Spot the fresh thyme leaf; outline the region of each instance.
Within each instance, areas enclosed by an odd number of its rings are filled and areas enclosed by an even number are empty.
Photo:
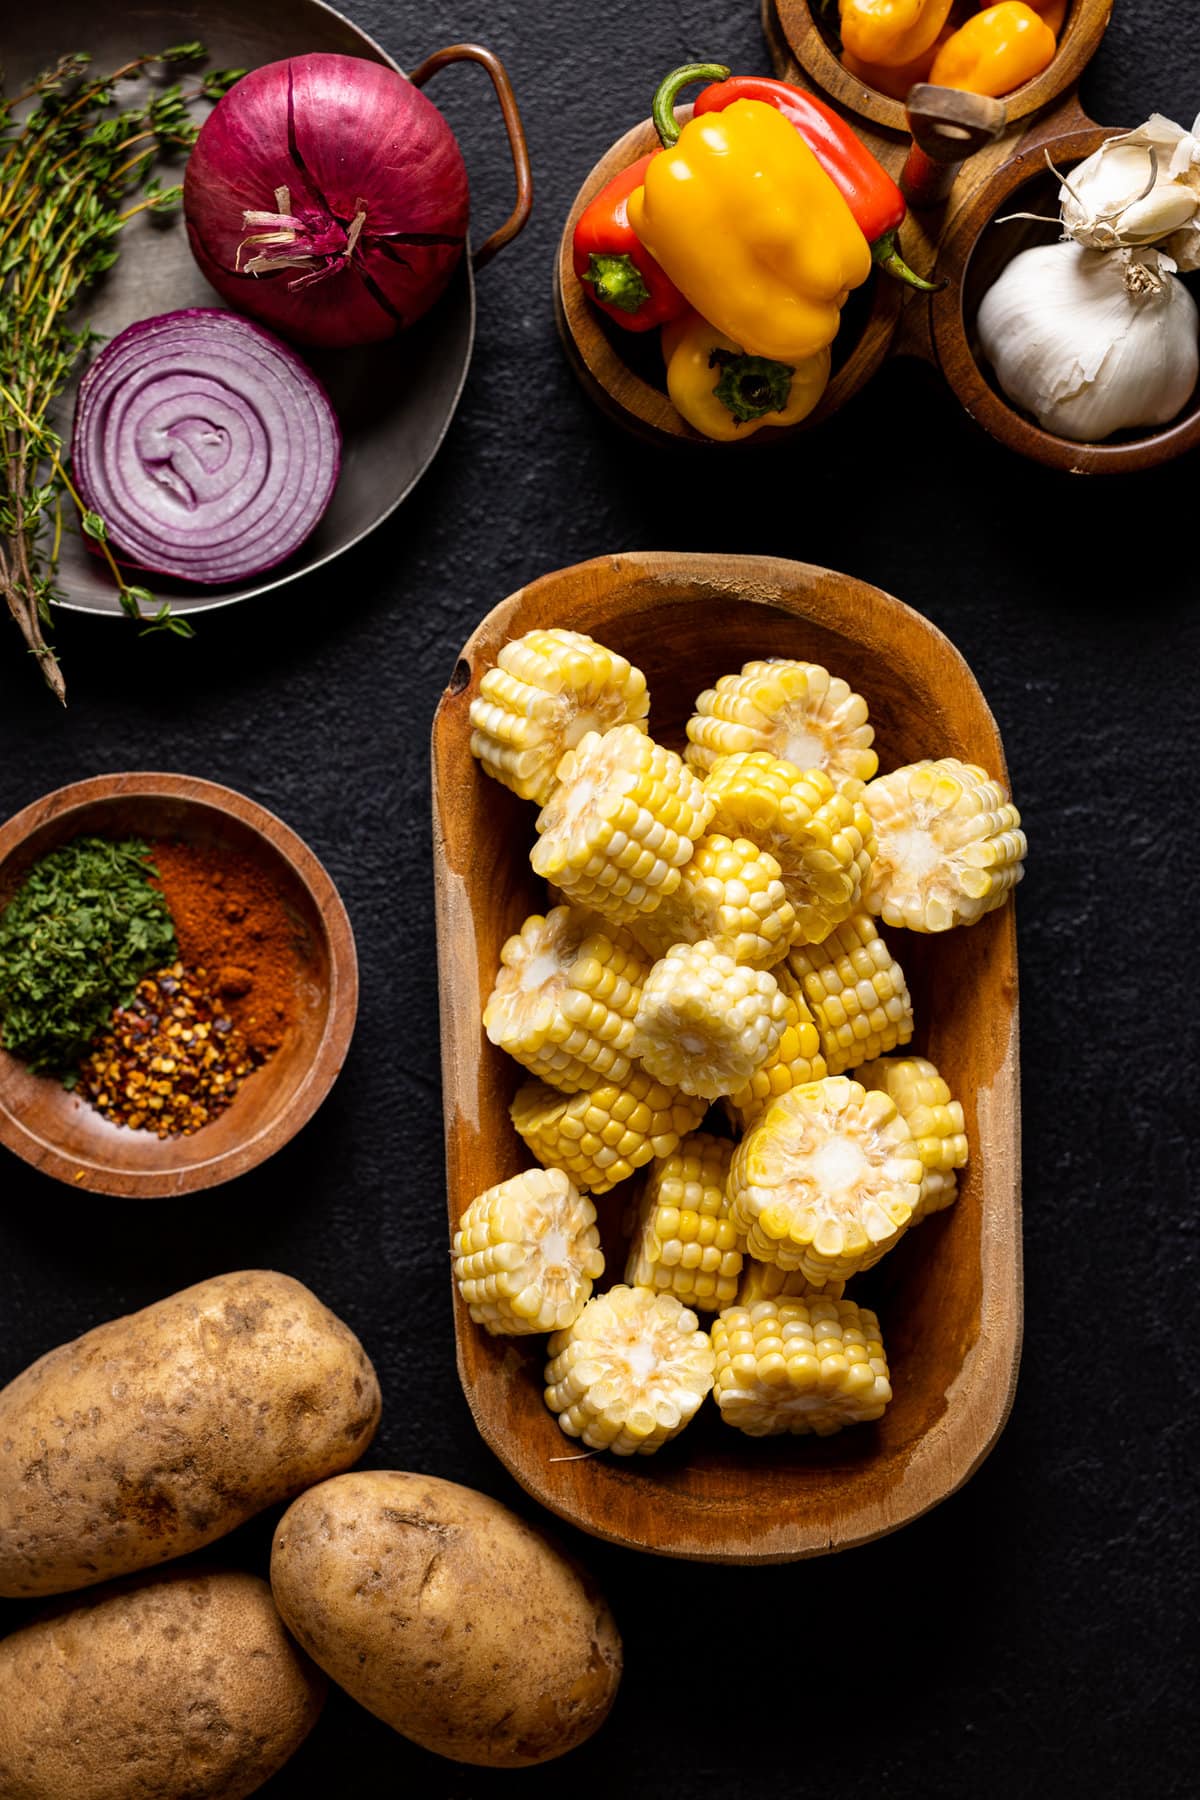
[[[178,955],[174,926],[163,894],[149,883],[155,871],[144,841],[82,837],[51,852],[35,864],[0,916],[0,1042],[35,1071],[69,1076],[95,1036],[108,1025],[114,1007],[127,1003],[144,974],[172,963]]]
[[[48,424],[48,413],[96,336],[89,328],[66,322],[91,285],[115,263],[121,229],[140,212],[167,217],[179,206],[179,184],[162,187],[151,176],[156,161],[184,156],[195,142],[200,122],[193,114],[195,101],[219,99],[243,70],[197,71],[186,87],[175,81],[152,89],[142,105],[126,104],[122,86],[155,68],[175,70],[205,57],[204,45],[189,41],[154,56],[140,56],[106,76],[93,74],[86,53],[66,54],[19,98],[34,104],[25,111],[0,91],[0,592],[53,691],[63,700],[66,688],[48,638],[61,536],[72,508],[106,560],[123,610],[155,629],[168,628],[151,595],[126,583],[108,543],[104,521],[84,508],[62,459],[62,442]]]

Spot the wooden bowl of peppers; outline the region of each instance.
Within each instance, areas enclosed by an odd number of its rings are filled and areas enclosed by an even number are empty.
[[[861,388],[885,359],[899,316],[904,285],[932,291],[901,257],[895,238],[907,210],[899,188],[851,127],[829,105],[789,82],[763,77],[732,77],[724,65],[696,63],[671,71],[655,94],[651,120],[626,133],[594,168],[575,199],[561,239],[556,275],[558,320],[565,348],[586,390],[608,415],[650,441],[771,445],[827,418]],[[691,110],[675,113],[678,95],[695,82],[705,83]],[[789,222],[785,255],[780,257],[777,240],[780,219]]]
[[[1112,10],[1112,0],[969,0],[899,0],[886,7],[873,0],[840,0],[837,8],[814,6],[810,0],[763,0],[764,28],[783,62],[793,61],[836,103],[890,132],[907,132],[905,98],[914,84],[931,83],[1004,99],[1010,127],[1046,109],[1076,83],[1102,38]]]

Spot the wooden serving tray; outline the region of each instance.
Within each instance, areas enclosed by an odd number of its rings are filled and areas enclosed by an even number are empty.
[[[659,142],[649,120],[627,132],[592,170],[578,193],[560,241],[555,273],[556,315],[567,356],[589,396],[610,417],[639,436],[658,443],[684,443],[713,452],[745,454],[787,444],[820,425],[862,390],[890,355],[919,355],[940,371],[968,412],[1005,446],[1046,465],[1074,473],[1121,472],[1161,464],[1200,442],[1200,387],[1182,416],[1165,428],[1099,445],[1081,445],[1042,430],[1005,400],[981,368],[974,337],[975,311],[988,283],[1021,247],[1058,236],[1054,226],[1010,226],[994,232],[995,219],[1014,211],[1054,209],[1056,186],[1047,176],[1045,156],[1064,167],[1087,156],[1119,128],[1101,128],[1086,116],[1078,100],[1078,83],[1108,24],[1113,0],[1073,0],[1057,53],[1050,68],[1005,99],[1006,124],[1000,135],[949,172],[944,196],[932,205],[911,208],[898,236],[901,253],[918,273],[946,284],[932,299],[876,273],[850,300],[835,344],[833,376],[819,407],[802,424],[784,429],[763,428],[740,444],[713,445],[685,423],[670,403],[652,345],[606,322],[574,276],[571,253],[574,228],[583,209],[614,175]],[[834,56],[807,0],[761,0],[764,32],[776,74],[837,105],[891,176],[900,181],[912,147],[905,105],[863,85]]]
[[[750,1440],[723,1424],[711,1403],[677,1440],[649,1459],[580,1454],[542,1402],[545,1339],[490,1338],[454,1296],[459,1376],[482,1437],[537,1501],[582,1530],[629,1547],[690,1559],[744,1564],[793,1560],[865,1542],[906,1524],[955,1491],[980,1464],[1004,1425],[1014,1393],[1022,1330],[1017,965],[1014,909],[1008,905],[973,926],[935,937],[890,933],[913,994],[917,1025],[913,1051],[931,1056],[963,1102],[972,1152],[956,1205],[913,1230],[853,1291],[879,1311],[896,1397],[882,1420],[829,1438]],[[884,769],[927,755],[954,755],[1006,774],[1000,733],[970,669],[943,633],[893,597],[849,576],[774,558],[645,553],[600,558],[544,577],[497,605],[466,643],[433,722],[433,809],[449,1230],[477,1193],[531,1165],[507,1112],[524,1072],[487,1041],[479,1021],[505,939],[547,900],[528,863],[536,810],[486,776],[470,755],[469,704],[505,641],[535,627],[566,626],[586,632],[634,661],[648,675],[653,735],[680,749],[695,695],[749,658],[786,655],[821,662],[867,697]],[[620,1221],[633,1181],[596,1200],[610,1266],[602,1285],[621,1278]]]

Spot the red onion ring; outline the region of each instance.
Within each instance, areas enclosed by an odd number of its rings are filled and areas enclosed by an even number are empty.
[[[341,433],[325,390],[292,350],[264,329],[227,311],[189,308],[136,322],[113,339],[90,366],[79,388],[72,444],[73,474],[82,499],[104,520],[113,552],[147,570],[202,584],[224,584],[255,575],[286,559],[308,537],[327,507],[338,477]]]

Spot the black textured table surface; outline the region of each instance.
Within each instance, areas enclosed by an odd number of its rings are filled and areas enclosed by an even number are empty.
[[[0,659],[0,817],[67,781],[104,771],[162,767],[229,782],[278,812],[315,848],[341,888],[358,937],[363,983],[359,1031],[339,1085],[315,1121],[267,1166],[209,1197],[137,1206],[70,1193],[5,1154],[0,1172],[0,1384],[53,1344],[216,1272],[265,1265],[299,1276],[357,1330],[380,1371],[386,1412],[369,1464],[437,1472],[534,1511],[477,1438],[454,1371],[445,1235],[428,795],[428,725],[461,641],[494,602],[543,571],[613,549],[766,551],[848,570],[894,592],[944,627],[970,661],[999,720],[1032,851],[1019,902],[1023,1043],[1026,1313],[1024,1363],[1012,1418],[989,1460],[957,1496],[900,1534],[839,1557],[752,1571],[671,1564],[572,1539],[607,1589],[626,1640],[626,1681],[607,1727],[567,1762],[515,1776],[459,1769],[421,1753],[336,1693],[310,1742],[264,1792],[279,1799],[383,1791],[454,1797],[562,1791],[753,1795],[768,1787],[885,1796],[1171,1795],[1194,1791],[1183,1746],[1195,1528],[1186,1503],[1197,1243],[1186,1222],[1199,1171],[1186,1114],[1198,1043],[1182,952],[1198,943],[1183,900],[1198,878],[1195,818],[1197,609],[1195,459],[1136,479],[1063,479],[1008,456],[974,428],[927,368],[896,364],[823,433],[766,460],[679,459],[638,446],[599,419],[575,384],[554,337],[549,270],[563,217],[580,180],[615,136],[644,114],[658,73],[701,54],[747,70],[767,67],[754,1],[347,0],[346,9],[408,67],[443,42],[478,36],[506,58],[525,114],[537,185],[534,223],[480,280],[478,344],[464,399],[441,456],[406,508],[372,538],[307,585],[204,619],[194,644],[139,639],[119,622],[62,618],[58,634],[71,691],[65,716],[42,690],[7,624]],[[1118,0],[1109,34],[1082,87],[1092,117],[1131,126],[1157,108],[1186,123],[1200,105],[1200,32],[1174,0]],[[485,78],[476,71],[435,89],[468,154],[480,226],[504,215],[511,176]],[[269,1519],[221,1547],[265,1571]]]

